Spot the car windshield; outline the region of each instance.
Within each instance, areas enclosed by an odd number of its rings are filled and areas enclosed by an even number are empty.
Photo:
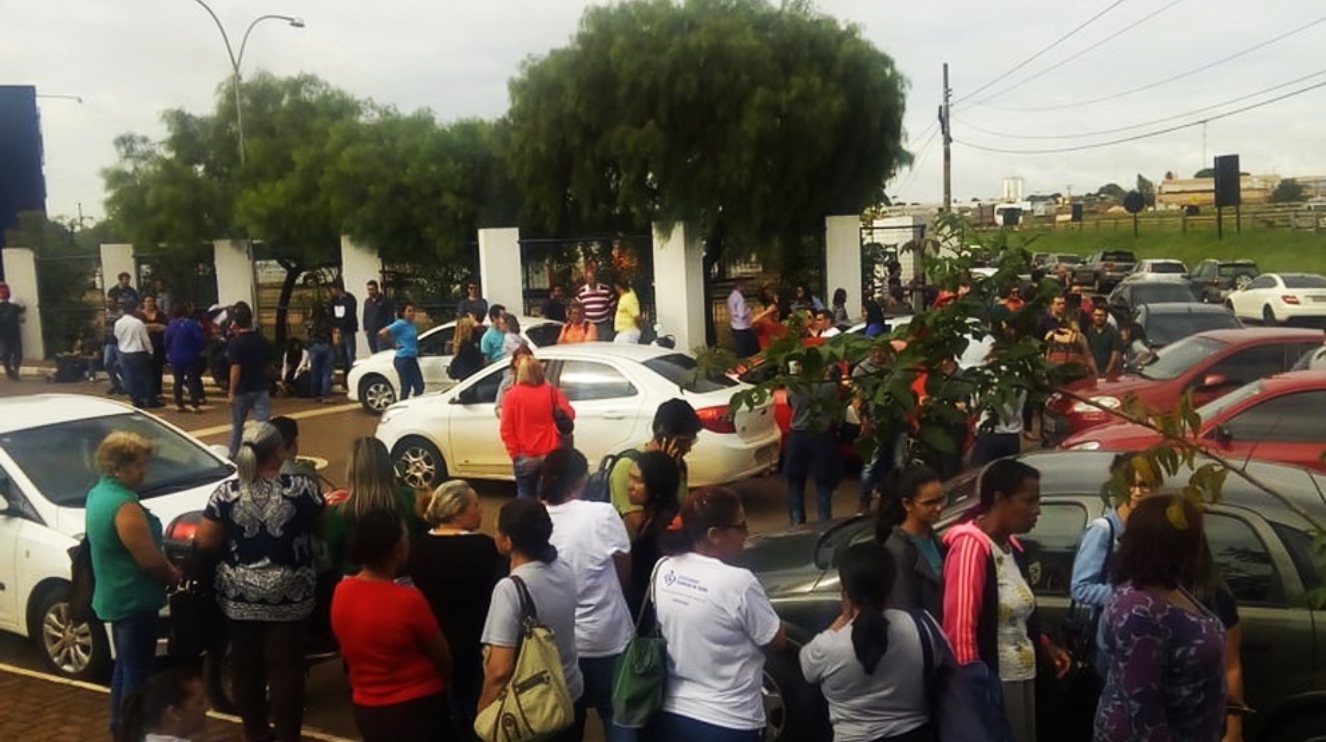
[[[1255,263],[1239,263],[1235,264],[1221,264],[1219,267],[1219,275],[1223,277],[1233,277],[1241,275],[1249,275],[1254,276],[1258,274],[1258,269]]]
[[[1308,274],[1291,274],[1289,275],[1282,275],[1282,280],[1286,288],[1291,289],[1319,289],[1326,288],[1326,277]]]
[[[1056,256],[1055,255],[1056,262],[1066,265],[1077,265],[1081,263],[1082,259],[1080,256],[1072,254],[1061,254]]]
[[[1186,268],[1180,263],[1166,262],[1150,263],[1150,272],[1161,274],[1181,274],[1186,272]]]
[[[1196,410],[1202,421],[1208,421],[1216,418],[1223,410],[1240,403],[1263,392],[1265,384],[1261,381],[1257,381],[1248,384],[1228,394],[1214,400]]]
[[[1227,312],[1203,312],[1197,313],[1179,312],[1177,313],[1152,313],[1146,319],[1144,330],[1147,341],[1154,347],[1167,345],[1200,332],[1217,329],[1231,329],[1240,327],[1238,320]]]
[[[1226,343],[1209,337],[1199,336],[1189,336],[1158,350],[1153,360],[1139,371],[1139,375],[1145,378],[1164,380],[1174,379],[1186,372],[1203,359],[1216,353],[1225,347]]]
[[[1195,298],[1190,288],[1183,284],[1162,282],[1140,283],[1132,288],[1132,300],[1134,305],[1172,302],[1185,303],[1193,302]]]
[[[140,498],[148,499],[219,481],[229,476],[233,470],[231,465],[217,458],[193,440],[140,413],[126,413],[108,416],[89,418],[14,431],[0,436],[0,448],[8,454],[45,499],[59,507],[84,508],[87,493],[101,476],[96,463],[96,449],[108,434],[114,431],[125,431],[141,435],[151,441],[153,449],[145,482],[138,489]]]
[[[1131,252],[1125,251],[1105,251],[1101,256],[1100,260],[1104,262],[1135,262],[1135,256]]]
[[[684,354],[678,353],[658,357],[645,361],[643,365],[686,391],[699,394],[717,391],[738,386],[739,382],[721,374],[712,374],[702,375],[698,373],[698,365],[695,359]]]

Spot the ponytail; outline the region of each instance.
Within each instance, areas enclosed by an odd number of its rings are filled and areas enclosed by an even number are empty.
[[[144,703],[146,695],[146,689],[128,695],[123,701],[121,707],[121,720],[117,735],[116,742],[142,742],[147,733],[144,715]]]
[[[942,482],[940,475],[930,467],[919,464],[902,467],[895,467],[888,472],[880,486],[880,503],[877,523],[876,538],[880,543],[885,542],[895,526],[901,525],[907,518],[905,502],[915,499],[922,487],[933,482]]]
[[[201,692],[202,679],[197,671],[186,667],[164,671],[153,676],[142,689],[128,696],[122,704],[121,724],[115,742],[142,742],[146,735],[154,731],[160,726],[167,711],[172,708],[183,708],[193,692]]]
[[[242,491],[256,481],[259,468],[268,459],[279,454],[280,448],[285,444],[279,429],[269,423],[251,423],[245,427],[241,446],[235,455],[235,464]]]
[[[896,579],[896,568],[891,554],[878,543],[863,542],[854,545],[845,550],[839,564],[839,575],[842,588],[848,599],[857,608],[857,614],[853,621],[851,638],[855,655],[867,674],[873,674],[888,650],[889,623],[884,614],[885,606]]]

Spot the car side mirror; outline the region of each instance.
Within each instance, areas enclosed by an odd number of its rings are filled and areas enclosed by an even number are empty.
[[[1218,442],[1225,444],[1232,442],[1233,438],[1232,433],[1228,426],[1228,425],[1223,424],[1216,426],[1215,433],[1215,437]]]

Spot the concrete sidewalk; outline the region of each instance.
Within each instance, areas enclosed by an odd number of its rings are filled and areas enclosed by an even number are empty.
[[[92,684],[72,681],[0,663],[0,740],[13,740],[17,742],[99,742],[109,740],[109,689]],[[236,718],[212,713],[204,733],[195,738],[200,742],[243,742],[242,729]],[[347,739],[306,729],[303,739],[307,742],[353,742]]]

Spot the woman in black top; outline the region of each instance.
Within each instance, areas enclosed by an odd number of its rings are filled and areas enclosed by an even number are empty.
[[[669,526],[681,508],[677,498],[680,482],[680,473],[675,458],[660,450],[643,452],[634,461],[629,471],[628,492],[631,504],[642,507],[644,518],[637,532],[633,536],[631,547],[631,572],[624,596],[633,616],[637,616],[648,589],[654,566],[664,554]]]
[[[431,497],[424,515],[432,530],[411,541],[408,568],[413,582],[427,600],[450,646],[453,660],[451,703],[457,729],[471,729],[482,685],[483,669],[480,640],[494,585],[508,573],[508,561],[498,553],[493,537],[477,532],[482,523],[482,509],[475,490],[465,480],[451,480],[440,485]]]
[[[892,469],[881,486],[881,499],[875,540],[890,552],[897,569],[897,575],[887,602],[888,607],[903,610],[924,609],[938,621],[942,619],[943,587],[943,555],[940,543],[934,532],[934,527],[942,513],[944,501],[942,482],[938,473],[924,464]]]

